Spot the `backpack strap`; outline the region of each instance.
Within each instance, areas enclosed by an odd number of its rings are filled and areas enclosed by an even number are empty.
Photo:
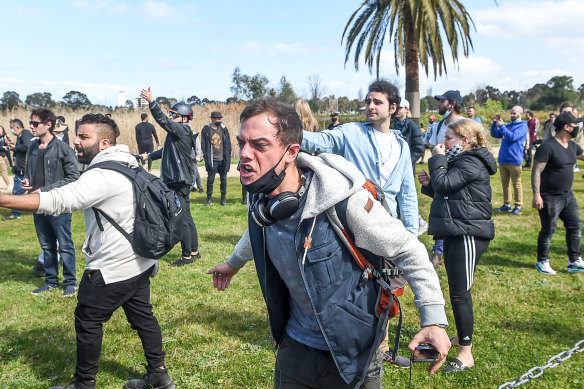
[[[112,161],[105,161],[94,164],[85,170],[87,171],[94,168],[99,168],[113,170],[125,176],[133,182],[136,178],[137,171],[127,165]],[[100,218],[100,214],[104,216],[108,222],[126,238],[130,242],[135,252],[133,239],[112,217],[108,215],[102,210],[96,207],[92,207],[99,230],[103,233],[104,228]]]
[[[359,285],[362,288],[371,277],[383,288],[377,306],[377,314],[380,316],[384,310],[389,309],[388,316],[393,317],[399,313],[399,316],[393,350],[391,350],[392,358],[395,359],[399,348],[403,318],[400,304],[396,296],[396,294],[392,293],[390,285],[385,281],[381,275],[365,257],[354,243],[354,236],[348,227],[346,214],[348,201],[348,198],[327,209],[326,214],[337,235],[343,242],[355,260],[357,264],[363,271]],[[403,293],[403,287],[398,293]],[[383,194],[383,190],[379,193]],[[373,194],[377,197],[379,195]],[[370,190],[366,187],[365,189]]]

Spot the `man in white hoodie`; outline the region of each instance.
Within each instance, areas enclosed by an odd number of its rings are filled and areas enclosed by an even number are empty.
[[[100,208],[127,231],[132,233],[135,209],[132,183],[124,175],[111,170],[96,168],[87,171],[76,181],[50,191],[22,196],[0,195],[0,206],[51,215],[56,215],[84,210],[86,237],[82,250],[85,256],[87,266],[80,283],[78,294],[78,302],[75,312],[75,323],[77,342],[77,361],[74,379],[64,387],[56,386],[51,389],[91,389],[96,387],[95,377],[97,373],[103,335],[102,324],[109,320],[114,311],[121,306],[132,328],[136,330],[141,339],[148,364],[147,373],[143,378],[129,381],[124,388],[130,389],[148,387],[171,389],[176,388],[165,367],[160,328],[152,312],[150,301],[150,277],[157,261],[138,256],[133,250],[130,243],[107,220],[102,219],[103,231],[98,227],[92,207]],[[126,145],[116,145],[119,129],[114,121],[100,114],[86,114],[80,121],[79,130],[74,142],[80,163],[92,165],[104,161],[113,161],[133,167],[139,166]]]

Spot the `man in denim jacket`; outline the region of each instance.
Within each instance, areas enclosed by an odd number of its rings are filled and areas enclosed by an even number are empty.
[[[251,195],[248,227],[228,261],[209,270],[216,288],[224,290],[241,267],[253,258],[269,316],[271,332],[278,346],[275,373],[275,388],[309,387],[330,388],[381,388],[382,375],[380,343],[385,335],[387,311],[378,314],[377,308],[380,286],[373,280],[360,284],[362,272],[334,230],[325,212],[337,203],[346,202],[346,218],[348,227],[355,237],[355,244],[377,256],[390,256],[403,271],[415,294],[414,302],[420,312],[422,329],[408,346],[412,350],[421,343],[432,343],[442,357],[430,366],[430,372],[435,372],[443,362],[450,345],[445,329],[447,325],[442,294],[437,276],[428,260],[425,248],[412,234],[363,188],[365,177],[354,165],[338,155],[324,154],[313,156],[299,152],[302,135],[302,122],[291,106],[273,99],[255,101],[242,112],[238,139],[240,150],[240,179]]]

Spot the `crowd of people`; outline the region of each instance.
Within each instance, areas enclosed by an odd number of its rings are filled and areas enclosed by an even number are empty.
[[[320,132],[308,105],[301,98],[292,106],[273,99],[257,100],[242,110],[238,135],[240,180],[243,188],[243,203],[248,204],[248,226],[228,260],[209,269],[215,288],[225,290],[245,263],[254,261],[277,350],[274,378],[276,388],[381,388],[384,362],[407,367],[412,361],[394,353],[387,344],[387,308],[379,309],[384,286],[370,269],[364,271],[354,264],[354,252],[345,244],[348,236],[376,268],[383,267],[383,258],[393,259],[414,292],[421,328],[408,346],[414,356],[421,345],[437,351],[429,369],[433,374],[445,363],[452,345],[458,352],[441,371],[451,374],[471,369],[476,363],[472,352],[474,317],[471,291],[478,262],[495,236],[490,177],[500,170],[505,204],[495,210],[519,217],[523,208],[522,170],[531,168],[532,206],[540,212],[541,228],[537,243],[537,270],[544,275],[556,275],[549,262],[550,243],[559,219],[565,223],[569,273],[584,273],[580,250],[581,222],[572,186],[577,159],[584,160],[584,150],[577,142],[583,120],[568,102],[542,126],[531,111],[524,122],[522,106],[512,107],[510,124],[495,115],[490,126],[490,136],[502,139],[497,162],[491,151],[485,129],[473,106],[464,111],[460,92],[451,90],[436,96],[441,120],[432,115],[425,135],[411,118],[409,101],[400,98],[397,86],[381,79],[369,85],[366,100],[367,122],[339,123],[339,114],[333,111],[329,128]],[[0,172],[8,185],[7,166],[13,169],[12,196],[0,195],[0,206],[13,210],[3,220],[20,220],[23,211],[32,212],[42,253],[32,272],[45,277],[45,284],[31,293],[38,295],[59,287],[59,262],[63,265],[63,297],[78,296],[75,317],[77,356],[74,379],[62,389],[95,388],[103,333],[102,326],[120,306],[141,339],[147,364],[145,376],[127,382],[127,389],[148,387],[172,389],[175,385],[165,365],[161,331],[150,302],[150,277],[157,273],[157,261],[137,255],[128,241],[106,220],[97,219],[95,208],[107,213],[125,230],[131,233],[135,207],[131,181],[115,171],[92,166],[100,162],[113,161],[134,168],[161,158],[161,180],[176,193],[181,210],[181,257],[170,265],[187,266],[200,257],[197,228],[191,213],[190,192],[205,192],[196,163],[204,159],[207,178],[205,206],[211,206],[215,175],[219,173],[221,204],[225,206],[231,155],[229,131],[222,123],[222,112],[212,111],[209,124],[198,133],[191,130],[192,106],[178,102],[165,115],[148,88],[140,93],[149,104],[150,115],[167,134],[163,147],[145,112],[136,127],[137,155],[116,141],[120,130],[110,115],[88,114],[76,122],[72,149],[65,119],[44,108],[32,111],[28,131],[19,119],[10,120],[11,136],[0,126]],[[77,287],[76,258],[71,233],[71,213],[83,210],[87,235],[82,250],[87,266]],[[445,303],[435,269],[443,262],[447,275],[457,336],[447,337]],[[419,213],[416,179],[432,202],[427,223]],[[431,260],[417,236],[427,231],[435,240]],[[386,199],[380,202],[364,187],[368,179],[379,186]],[[416,161],[427,164],[416,177]],[[424,163],[425,150],[432,156]]]

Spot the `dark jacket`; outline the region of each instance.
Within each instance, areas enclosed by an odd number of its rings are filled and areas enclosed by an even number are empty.
[[[400,130],[403,136],[408,144],[410,149],[411,161],[413,166],[415,167],[416,161],[421,157],[424,152],[424,146],[423,135],[418,125],[414,121],[407,117],[403,126]]]
[[[79,176],[79,170],[77,165],[77,161],[72,148],[68,145],[54,137],[48,144],[44,156],[44,173],[45,181],[44,186],[40,187],[41,192],[45,192],[55,188],[60,187],[76,180]],[[39,141],[35,140],[30,146],[26,160],[26,177],[32,185],[34,178],[39,148]]]
[[[495,235],[494,224],[491,218],[492,214],[490,176],[496,173],[497,165],[493,156],[488,149],[481,147],[461,153],[461,154],[448,163],[445,155],[434,155],[428,162],[429,172],[431,179],[430,185],[422,188],[422,193],[434,198],[433,199],[430,212],[428,233],[437,237],[458,236],[467,235],[489,239],[493,239]]]
[[[204,155],[205,167],[208,172],[213,165],[213,153],[211,141],[211,125],[206,125],[201,132],[201,145],[202,151]],[[221,125],[222,129],[223,160],[225,163],[226,172],[229,171],[230,166],[231,154],[231,149],[232,149],[228,130],[225,126]]]
[[[377,283],[368,281],[363,288],[356,286],[362,274],[349,253],[334,231],[325,213],[318,215],[311,235],[312,219],[303,220],[297,228],[294,238],[297,254],[298,265],[302,270],[304,284],[308,291],[316,317],[341,375],[348,383],[358,377],[362,379],[375,351],[385,336],[384,318],[387,312],[382,315],[382,320],[373,314],[379,297],[380,289]],[[290,292],[267,254],[264,230],[255,223],[250,212],[248,216],[249,234],[258,278],[267,307],[271,333],[278,345],[281,343],[290,314]],[[303,266],[304,240],[305,236],[312,236],[312,249],[308,250],[305,263]],[[377,268],[381,268],[381,262],[377,256],[379,261],[372,264]],[[256,200],[252,197],[251,204]]]
[[[17,138],[15,143],[15,147],[13,151],[13,157],[14,161],[13,172],[20,175],[24,176],[26,164],[26,156],[29,149],[31,145],[33,136],[31,132],[25,129],[23,129],[21,133]]]
[[[163,113],[157,103],[154,102],[150,104],[150,112],[158,124],[168,133],[164,144],[164,148],[149,154],[149,157],[153,160],[162,158],[161,171],[161,178],[166,184],[179,183],[191,185],[193,176],[192,163],[190,159],[191,151],[194,147],[194,141],[190,127],[187,123],[175,123],[169,120],[167,116]]]

